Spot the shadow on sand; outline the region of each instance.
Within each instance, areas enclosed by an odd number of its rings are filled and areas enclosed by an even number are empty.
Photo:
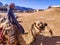
[[[60,45],[60,36],[56,36],[50,37],[44,37],[43,35],[43,38],[40,34],[40,36],[37,36],[36,40],[32,43],[30,44],[33,45]]]

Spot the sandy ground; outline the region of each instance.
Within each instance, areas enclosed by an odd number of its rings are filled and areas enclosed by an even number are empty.
[[[44,10],[46,11],[42,11],[33,13],[14,13],[18,16],[19,16],[18,20],[22,22],[19,23],[22,25],[25,30],[25,32],[28,32],[29,31],[32,24],[33,23],[36,21],[39,21],[37,20],[44,22],[48,23],[48,24],[52,30],[53,32],[53,36],[54,37],[50,38],[45,37],[44,40],[43,42],[42,40],[43,44],[44,45],[60,45],[60,11],[50,10]],[[31,44],[32,45],[39,45],[40,41],[39,43],[38,41]],[[8,14],[4,13],[0,13],[0,15],[6,16]],[[37,37],[38,40],[40,40],[42,39]]]

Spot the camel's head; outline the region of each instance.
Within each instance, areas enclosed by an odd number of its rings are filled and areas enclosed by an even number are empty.
[[[35,27],[39,29],[44,29],[47,25],[47,23],[42,23],[44,22],[36,21],[38,22],[34,22]]]

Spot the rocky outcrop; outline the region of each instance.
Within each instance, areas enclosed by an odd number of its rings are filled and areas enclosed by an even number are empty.
[[[48,9],[53,8],[59,8],[60,10],[60,6],[49,6]]]

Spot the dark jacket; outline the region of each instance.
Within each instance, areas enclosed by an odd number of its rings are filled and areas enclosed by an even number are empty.
[[[13,9],[9,9],[8,13],[7,17],[8,15],[8,20],[9,20],[11,24],[15,24],[22,34],[23,32],[24,34],[24,29],[23,28],[18,22],[15,16],[14,15]]]

